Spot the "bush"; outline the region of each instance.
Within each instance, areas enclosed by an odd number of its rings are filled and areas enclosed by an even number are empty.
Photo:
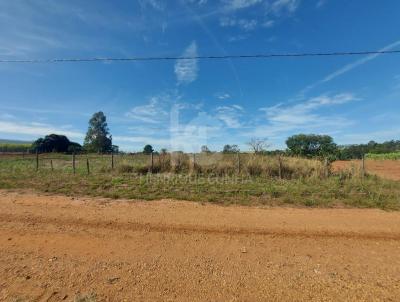
[[[134,171],[134,167],[129,165],[124,164],[124,165],[119,166],[118,168],[118,172],[123,173],[133,173]]]

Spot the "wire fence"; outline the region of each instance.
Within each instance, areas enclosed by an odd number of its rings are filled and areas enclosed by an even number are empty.
[[[33,171],[64,172],[78,174],[119,173],[123,174],[134,173],[143,175],[160,173],[191,174],[223,176],[228,175],[244,175],[274,177],[282,179],[304,178],[314,176],[322,178],[326,178],[332,175],[331,163],[326,159],[308,159],[276,155],[237,153],[226,154],[222,153],[191,153],[174,152],[170,153],[157,153],[145,154],[141,153],[131,154],[61,154],[57,153],[35,154],[0,154],[0,161],[8,163],[7,167]],[[361,163],[361,170],[365,169],[364,159]]]

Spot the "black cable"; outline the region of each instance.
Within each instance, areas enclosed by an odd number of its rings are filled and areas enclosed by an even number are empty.
[[[0,59],[0,63],[51,63],[74,62],[72,63],[81,62],[106,62],[141,61],[150,61],[173,60],[200,60],[209,59],[213,60],[220,59],[252,59],[275,58],[300,57],[335,56],[344,56],[367,55],[395,54],[399,54],[400,50],[389,50],[385,51],[370,51],[348,52],[311,53],[291,53],[273,54],[235,55],[211,56],[191,56],[177,57],[173,56],[163,57],[138,57],[116,58],[103,58],[99,57],[89,58],[83,58],[39,59]]]

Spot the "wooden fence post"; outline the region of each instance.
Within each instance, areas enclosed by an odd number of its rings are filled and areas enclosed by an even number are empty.
[[[75,152],[73,152],[72,159],[73,171],[74,175],[76,173],[75,160]]]
[[[279,154],[278,158],[279,172],[278,170],[279,175],[279,179],[282,179],[282,162],[281,155]]]
[[[90,172],[89,159],[87,158],[86,164],[87,168],[87,173],[89,176]]]
[[[155,153],[151,152],[151,171],[149,172],[153,173],[154,165],[154,154]]]
[[[362,179],[365,175],[365,156],[363,153],[362,157],[361,168],[361,173]]]
[[[328,178],[329,176],[328,159],[327,156],[326,158],[325,156],[324,165],[324,174],[325,178]]]
[[[54,171],[52,158],[50,161],[51,169],[51,171]]]
[[[115,153],[111,152],[111,168],[113,171],[114,167],[114,154]]]
[[[39,154],[37,150],[36,152],[36,171],[40,170],[39,169]]]
[[[237,152],[237,167],[238,173],[239,175],[241,171],[240,158],[240,152]]]
[[[195,172],[196,168],[196,155],[197,154],[193,153],[193,172]]]

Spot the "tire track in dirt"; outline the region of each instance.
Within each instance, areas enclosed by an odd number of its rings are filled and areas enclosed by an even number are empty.
[[[129,222],[121,223],[113,221],[106,222],[84,221],[79,219],[65,218],[50,218],[29,216],[25,216],[10,214],[0,214],[0,221],[3,223],[15,223],[17,222],[25,224],[28,229],[33,225],[51,225],[63,227],[67,227],[70,229],[88,228],[97,229],[109,229],[115,231],[139,231],[150,232],[173,233],[200,233],[209,234],[232,235],[254,235],[278,237],[332,238],[358,239],[363,240],[400,240],[400,233],[370,232],[349,232],[325,230],[327,231],[305,230],[301,231],[286,229],[261,229],[212,227],[208,227],[192,225],[143,223],[137,222]],[[69,233],[71,230],[67,230]]]

